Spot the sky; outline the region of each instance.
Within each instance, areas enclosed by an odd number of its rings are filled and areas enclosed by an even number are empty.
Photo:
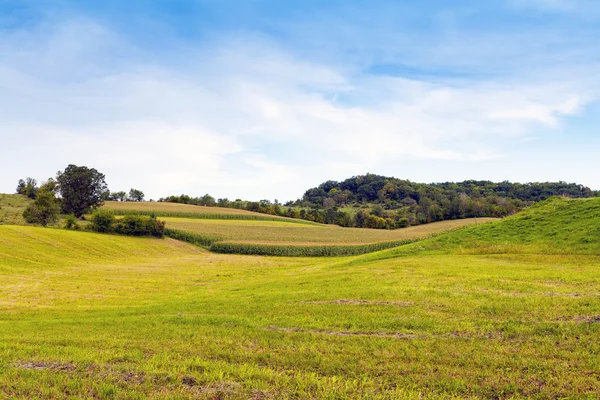
[[[305,190],[328,180],[341,180],[368,172],[420,182],[462,181],[468,179],[521,182],[562,181],[581,183],[595,190],[600,190],[600,4],[598,0],[392,0],[285,0],[0,0],[0,192],[13,193],[18,179],[30,176],[42,182],[70,164],[84,165],[104,173],[110,190],[142,189],[147,199],[185,193],[196,197],[208,193],[218,198],[285,201],[300,198]]]

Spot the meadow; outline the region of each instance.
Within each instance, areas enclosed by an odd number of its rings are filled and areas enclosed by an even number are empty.
[[[330,399],[553,398],[596,398],[600,390],[600,259],[596,240],[599,224],[600,200],[572,201],[557,199],[497,222],[456,230],[401,247],[358,256],[321,258],[251,256],[218,254],[172,239],[136,238],[24,226],[0,226],[0,398],[181,399],[287,399],[324,398]]]

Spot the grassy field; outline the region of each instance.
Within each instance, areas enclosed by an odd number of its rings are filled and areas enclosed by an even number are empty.
[[[597,398],[600,388],[600,260],[587,240],[598,228],[598,202],[566,202],[559,200],[497,223],[467,228],[396,249],[354,257],[319,258],[267,257],[216,254],[170,239],[142,239],[29,227],[0,226],[0,398],[196,399],[281,398],[376,399],[471,398]],[[487,253],[492,245],[505,246],[496,254]],[[584,240],[587,247],[571,250],[572,244]],[[478,239],[462,248],[459,240]],[[546,240],[546,232],[555,232],[554,240]]]
[[[32,200],[22,195],[0,194],[0,225],[24,225],[25,223],[22,214],[26,207]]]

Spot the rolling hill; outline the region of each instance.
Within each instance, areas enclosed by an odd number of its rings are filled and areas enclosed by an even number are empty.
[[[564,254],[579,254],[600,255],[600,198],[580,199],[572,199],[555,197],[539,203],[513,216],[488,224],[469,227],[384,252],[377,256],[392,257],[399,255],[420,253],[435,254],[488,254],[511,253]]]
[[[180,399],[299,398],[373,399],[512,398],[593,398],[600,390],[597,377],[600,325],[599,260],[588,240],[597,228],[597,203],[553,200],[504,221],[453,231],[417,243],[363,256],[318,258],[268,257],[217,254],[174,240],[129,237],[24,226],[0,226],[0,398]],[[488,254],[491,245],[507,246],[500,253]],[[465,252],[460,240],[477,239]],[[553,246],[560,252],[545,252],[554,241],[567,241]],[[583,240],[588,247],[569,249]],[[520,246],[530,246],[527,255]]]

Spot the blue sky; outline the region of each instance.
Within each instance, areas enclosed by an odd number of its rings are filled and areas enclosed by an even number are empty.
[[[600,40],[600,2],[588,0],[420,1],[330,1],[102,0],[0,0],[0,192],[12,192],[18,179],[29,175],[43,181],[70,163],[94,167],[105,173],[111,190],[142,189],[152,198],[181,193],[231,198],[292,200],[301,196],[306,189],[329,179],[341,179],[368,172],[424,182],[472,179],[579,182],[600,190]]]

